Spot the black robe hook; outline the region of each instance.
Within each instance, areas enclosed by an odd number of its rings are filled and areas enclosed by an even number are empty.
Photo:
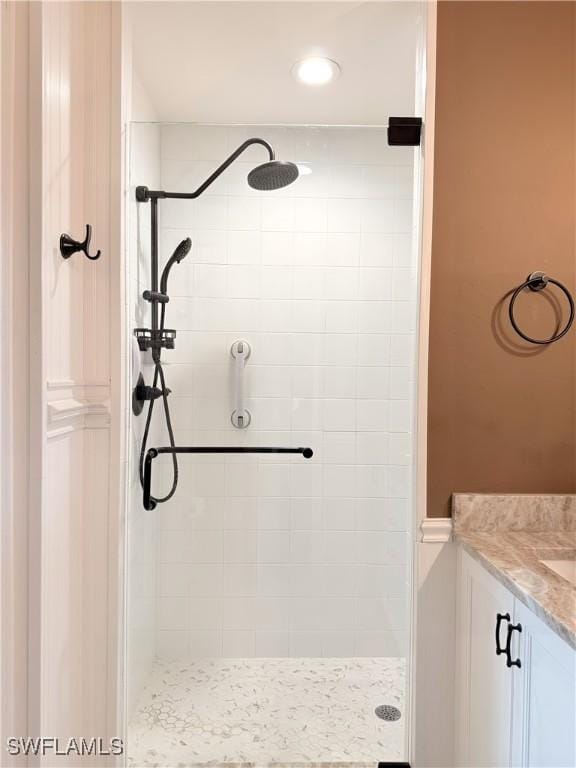
[[[63,258],[67,259],[77,252],[82,251],[87,258],[91,260],[95,260],[99,258],[102,252],[99,249],[95,255],[89,255],[88,250],[91,241],[92,229],[91,225],[87,224],[86,227],[86,235],[84,241],[80,242],[74,239],[69,234],[62,234],[60,237],[60,251]]]

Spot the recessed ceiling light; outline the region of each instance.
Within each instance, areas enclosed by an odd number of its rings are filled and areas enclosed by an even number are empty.
[[[301,164],[297,164],[300,176],[312,174],[312,168],[308,165]]]
[[[336,62],[324,57],[310,57],[296,63],[292,70],[294,77],[301,82],[307,85],[317,86],[326,84],[336,78],[340,73],[340,67]]]

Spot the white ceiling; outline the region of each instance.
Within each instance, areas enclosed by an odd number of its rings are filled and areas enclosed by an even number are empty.
[[[389,115],[414,115],[415,68],[417,43],[422,27],[420,22],[422,2],[271,2],[139,2],[131,5],[135,70],[154,107],[158,120],[227,123],[357,124],[362,125],[386,124]],[[327,86],[312,88],[296,82],[290,73],[294,62],[310,55],[322,55],[338,61],[342,69],[341,77]]]

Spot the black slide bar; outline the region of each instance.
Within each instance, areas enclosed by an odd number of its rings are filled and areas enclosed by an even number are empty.
[[[168,447],[150,448],[146,454],[144,464],[143,505],[146,510],[153,510],[156,506],[156,502],[151,499],[152,460],[161,454],[285,454],[301,454],[306,460],[313,456],[312,448],[252,447],[194,447],[190,446],[178,447]]]

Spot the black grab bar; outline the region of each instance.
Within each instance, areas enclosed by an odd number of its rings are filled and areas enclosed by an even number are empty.
[[[311,448],[257,447],[194,447],[190,446],[174,447],[167,446],[165,447],[151,448],[147,451],[144,462],[143,505],[146,510],[153,510],[157,504],[151,497],[152,461],[160,454],[185,454],[189,453],[216,454],[300,454],[307,459],[312,458],[313,452]]]

